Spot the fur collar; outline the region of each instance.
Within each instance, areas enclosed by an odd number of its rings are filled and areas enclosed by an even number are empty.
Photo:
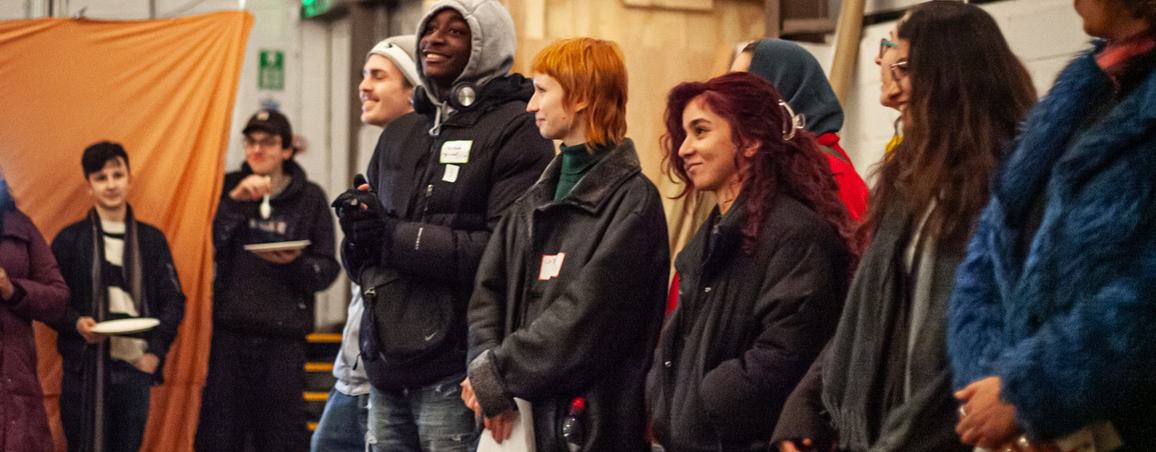
[[[1030,114],[1014,147],[1014,152],[993,186],[993,197],[1004,211],[1019,218],[1019,214],[1029,211],[1044,182],[1052,176],[1052,184],[1071,188],[1106,164],[1143,149],[1137,142],[1146,138],[1156,122],[1156,72],[1151,73],[1100,120],[1111,127],[1099,127],[1086,134],[1074,136],[1085,120],[1097,107],[1090,99],[1098,98],[1101,91],[1114,89],[1111,80],[1096,64],[1095,55],[1103,44],[1099,43],[1096,47],[1078,56],[1060,75],[1051,91]]]

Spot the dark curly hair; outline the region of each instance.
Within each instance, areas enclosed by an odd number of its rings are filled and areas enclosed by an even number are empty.
[[[837,188],[827,162],[819,150],[812,134],[800,129],[792,139],[785,141],[782,132],[785,116],[779,102],[783,97],[770,83],[752,74],[734,72],[702,82],[688,82],[677,85],[669,93],[665,116],[666,133],[662,138],[665,168],[668,176],[686,184],[681,198],[696,189],[685,170],[683,158],[677,154],[687,136],[682,123],[683,112],[691,101],[701,98],[707,108],[727,121],[733,131],[731,139],[735,147],[733,155],[737,166],[740,159],[746,159],[750,169],[743,183],[746,194],[744,207],[749,215],[743,229],[743,251],[748,254],[753,254],[761,225],[779,193],[784,193],[798,200],[817,213],[838,232],[856,256],[861,249],[855,228],[837,194]],[[758,152],[748,159],[739,151],[752,143],[758,143]]]

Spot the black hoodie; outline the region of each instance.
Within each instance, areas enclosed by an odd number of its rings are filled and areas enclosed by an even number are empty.
[[[313,329],[314,293],[326,289],[334,280],[341,269],[335,258],[334,227],[326,195],[319,186],[307,180],[302,168],[291,160],[284,163],[285,172],[291,179],[289,185],[279,194],[271,198],[271,216],[267,221],[260,218],[258,201],[239,202],[229,198],[228,193],[243,179],[253,173],[246,163],[240,171],[226,174],[220,204],[212,226],[215,251],[215,271],[213,297],[213,313],[214,327],[247,334],[274,336],[303,336]],[[299,258],[288,264],[273,264],[242,248],[246,244],[310,239],[310,244]]]

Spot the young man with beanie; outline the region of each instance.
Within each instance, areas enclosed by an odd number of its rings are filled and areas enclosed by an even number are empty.
[[[149,412],[150,388],[162,381],[164,361],[184,315],[185,299],[165,236],[158,228],[137,220],[127,199],[132,183],[128,154],[119,143],[99,142],[85,149],[81,161],[89,193],[95,204],[85,218],[64,228],[53,240],[52,249],[71,294],[65,317],[53,327],[58,331],[57,348],[63,359],[60,405],[61,418],[70,451],[94,450],[135,452],[139,450]],[[99,322],[138,317],[156,318],[160,323],[149,330],[108,336],[97,332]]]
[[[360,360],[360,324],[364,309],[360,288],[356,283],[351,283],[352,295],[339,353],[335,361],[333,373],[337,380],[329,395],[322,415],[311,441],[311,451],[316,452],[364,452],[366,441],[375,442],[373,438],[367,438],[370,383]],[[362,73],[363,79],[359,87],[359,94],[362,104],[362,123],[384,127],[398,117],[412,111],[412,99],[414,88],[422,85],[413,58],[416,38],[412,36],[396,36],[381,41],[369,51]]]
[[[497,0],[443,0],[434,4],[418,26],[419,73],[425,85],[415,93],[414,113],[399,118],[384,130],[368,169],[368,183],[344,194],[335,201],[346,237],[342,250],[348,271],[365,287],[366,311],[362,332],[363,360],[371,382],[371,415],[378,451],[470,451],[476,438],[474,414],[458,399],[466,361],[466,311],[475,273],[492,231],[505,210],[535,182],[553,155],[553,143],[540,136],[525,105],[534,90],[522,76],[510,75],[516,43],[513,22],[507,10]]]
[[[307,180],[304,170],[293,161],[291,124],[283,114],[273,110],[260,110],[251,117],[243,130],[245,161],[240,170],[226,174],[221,199],[213,226],[215,254],[212,344],[195,445],[197,451],[242,451],[249,435],[256,451],[307,451],[309,441],[303,392],[307,334],[313,329],[314,294],[330,286],[340,269],[334,255],[334,232],[323,189]],[[291,242],[262,251],[252,245]]]

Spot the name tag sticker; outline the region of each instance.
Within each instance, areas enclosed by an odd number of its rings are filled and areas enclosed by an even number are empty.
[[[456,141],[448,141],[443,144],[440,153],[439,163],[444,164],[466,164],[469,160],[469,156],[472,145],[472,140],[458,140]]]
[[[543,255],[538,280],[545,281],[558,277],[565,257],[565,253],[560,253],[553,255]]]
[[[451,164],[446,164],[443,175],[442,180],[446,182],[452,183],[456,182],[459,174],[460,168],[459,166]]]

